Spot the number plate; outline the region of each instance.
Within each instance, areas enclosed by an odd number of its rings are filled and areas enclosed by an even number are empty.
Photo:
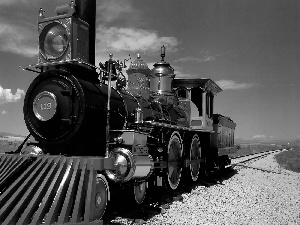
[[[33,104],[33,111],[35,115],[39,120],[44,121],[50,120],[55,114],[56,112],[57,104],[56,97],[53,93],[46,91],[39,93],[35,98]]]

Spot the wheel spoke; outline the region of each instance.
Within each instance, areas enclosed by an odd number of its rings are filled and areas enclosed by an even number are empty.
[[[173,161],[175,158],[174,151],[171,147],[169,154],[169,161]]]
[[[169,166],[168,171],[169,177],[172,176],[172,175],[174,171],[174,167],[173,166]]]

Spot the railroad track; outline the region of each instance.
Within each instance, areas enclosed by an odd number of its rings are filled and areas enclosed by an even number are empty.
[[[290,148],[286,149],[282,149],[272,150],[264,152],[257,153],[248,155],[234,157],[230,159],[232,159],[231,167],[234,168],[235,166],[239,166],[247,168],[249,168],[262,171],[265,172],[279,174],[286,174],[286,173],[281,171],[281,167],[279,165],[279,171],[275,170],[271,170],[259,167],[257,167],[250,165],[245,164],[252,161],[255,161],[268,156],[271,154],[280,152],[285,151],[291,150],[293,148]],[[289,175],[288,173],[287,175]]]
[[[229,158],[233,161],[233,160],[235,161],[231,163],[231,167],[232,165],[233,167],[240,163],[245,163],[251,160],[262,158],[267,156],[273,153],[282,152],[282,151],[291,150],[289,149],[275,149],[277,150],[272,150],[256,153],[245,155],[243,155]],[[239,159],[241,160],[238,160]]]

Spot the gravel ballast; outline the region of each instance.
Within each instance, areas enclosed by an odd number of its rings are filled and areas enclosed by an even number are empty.
[[[265,224],[300,224],[300,174],[288,171],[279,167],[274,157],[274,153],[264,158],[242,164],[246,166],[237,166],[234,168],[238,173],[219,184],[214,185],[209,187],[201,186],[196,187],[191,193],[183,194],[183,202],[176,201],[170,204],[170,208],[148,220],[146,224]]]
[[[248,224],[277,225],[291,224],[300,225],[300,174],[286,170],[280,167],[274,158],[277,153],[274,153],[262,158],[249,161],[246,163],[239,163],[233,159],[233,163],[237,163],[234,168],[235,174],[210,185],[197,185],[189,192],[183,193],[181,201],[171,201],[166,208],[161,206],[161,212],[151,217],[149,217],[140,223],[136,223],[134,219],[118,218],[111,224],[204,224],[213,224],[211,225],[226,224],[230,225],[235,224]]]

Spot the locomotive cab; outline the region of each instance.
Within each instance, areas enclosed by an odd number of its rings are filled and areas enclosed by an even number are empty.
[[[174,79],[173,84],[173,89],[175,89],[177,94],[180,98],[180,105],[188,111],[191,116],[189,122],[189,127],[196,130],[200,130],[213,131],[213,112],[214,96],[223,90],[214,82],[210,79],[202,78],[197,78],[195,79]]]
[[[214,114],[214,96],[222,90],[217,84],[210,79],[202,78],[198,78],[196,79],[175,79],[173,82],[173,87],[176,91],[181,106],[186,112],[190,116],[189,121],[189,127],[194,130],[199,130],[211,133],[210,154],[213,158],[220,157],[228,159],[227,155],[237,152],[237,150],[234,146],[234,132],[236,125],[230,118],[219,114]]]

